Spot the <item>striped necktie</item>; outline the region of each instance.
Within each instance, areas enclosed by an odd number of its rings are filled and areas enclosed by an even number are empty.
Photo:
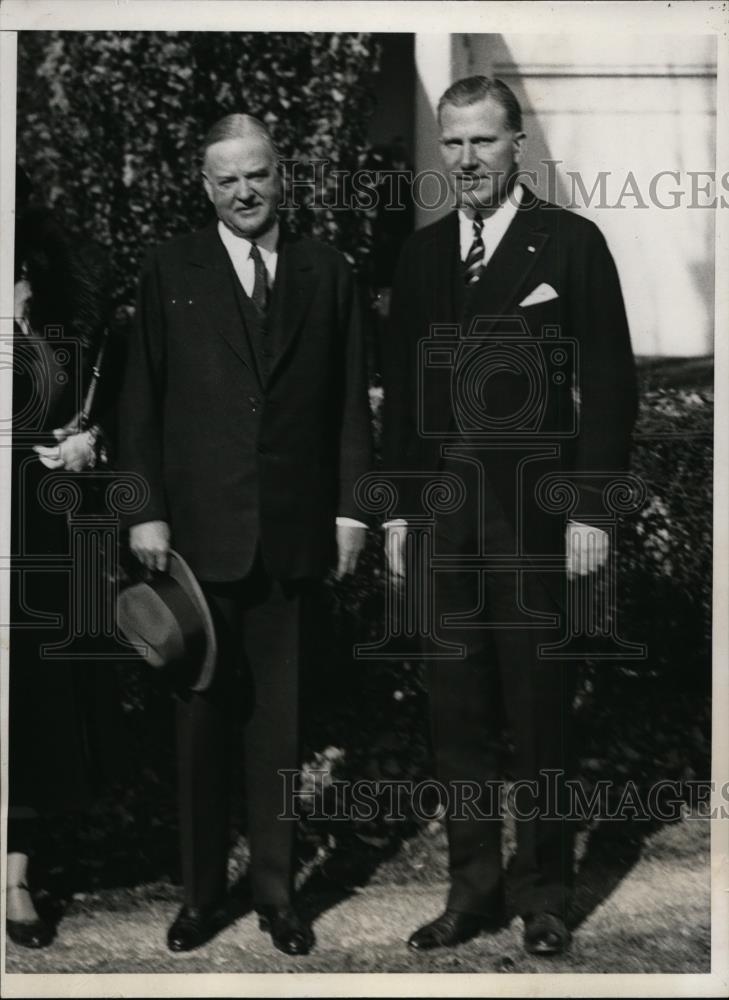
[[[265,316],[267,307],[268,293],[267,279],[265,266],[258,246],[252,242],[249,257],[254,261],[254,284],[251,296],[252,301],[262,315]]]
[[[464,278],[467,285],[472,285],[478,281],[483,263],[484,257],[484,246],[482,240],[483,220],[480,215],[476,215],[473,220],[473,240],[464,264]]]

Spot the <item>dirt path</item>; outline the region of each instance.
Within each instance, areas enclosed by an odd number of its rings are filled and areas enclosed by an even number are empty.
[[[695,973],[710,972],[709,823],[697,820],[686,820],[662,829],[644,841],[637,861],[576,930],[571,952],[559,958],[537,960],[522,953],[520,920],[497,935],[484,936],[450,951],[422,957],[409,953],[404,941],[416,926],[439,913],[445,892],[445,884],[383,885],[380,879],[326,910],[315,920],[318,948],[309,956],[293,960],[275,951],[268,936],[259,931],[254,915],[249,912],[202,949],[180,957],[171,955],[165,945],[165,932],[178,907],[174,901],[147,901],[132,909],[114,910],[114,895],[101,893],[93,907],[72,908],[61,924],[55,945],[47,950],[33,953],[8,945],[7,972],[182,973],[428,971],[449,972],[590,972]],[[606,871],[596,878],[610,879]]]

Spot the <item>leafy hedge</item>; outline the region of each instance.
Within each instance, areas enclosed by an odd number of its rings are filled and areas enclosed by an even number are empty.
[[[22,32],[18,41],[18,156],[42,200],[56,208],[70,229],[108,246],[115,275],[117,303],[128,306],[134,301],[136,280],[145,248],[202,224],[211,214],[199,177],[199,146],[212,122],[233,111],[253,114],[266,122],[283,157],[299,161],[303,177],[312,161],[327,160],[339,170],[354,170],[365,157],[367,124],[373,105],[370,82],[377,67],[377,51],[370,35],[329,33],[101,32]],[[336,245],[359,264],[367,257],[371,223],[362,211],[333,209],[309,204],[287,212],[290,224]]]

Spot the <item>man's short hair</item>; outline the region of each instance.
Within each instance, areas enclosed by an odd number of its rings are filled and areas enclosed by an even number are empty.
[[[522,113],[520,105],[512,90],[503,81],[483,75],[475,75],[454,82],[442,95],[437,107],[437,116],[440,123],[442,110],[445,105],[457,107],[462,107],[477,103],[487,98],[491,98],[501,105],[506,113],[506,122],[509,129],[515,132],[522,132]]]
[[[263,139],[270,147],[275,160],[279,157],[270,132],[263,122],[251,115],[242,113],[234,113],[221,118],[210,127],[203,140],[201,148],[202,159],[204,160],[208,149],[213,145],[222,141],[239,138],[248,138],[253,136]]]

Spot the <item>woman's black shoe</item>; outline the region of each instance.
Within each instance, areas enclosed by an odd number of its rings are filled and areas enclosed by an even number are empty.
[[[8,920],[6,922],[6,929],[8,937],[16,944],[23,947],[37,949],[47,947],[52,941],[55,935],[54,926],[40,919],[30,922]]]
[[[8,937],[16,944],[22,947],[37,949],[46,947],[51,943],[55,935],[55,926],[35,915],[35,919],[25,920],[14,920],[6,917],[6,929]],[[27,895],[25,912],[36,913],[26,884],[7,886],[6,895],[8,908],[12,910],[10,894],[14,892]],[[14,901],[18,914],[24,911],[17,898]]]

